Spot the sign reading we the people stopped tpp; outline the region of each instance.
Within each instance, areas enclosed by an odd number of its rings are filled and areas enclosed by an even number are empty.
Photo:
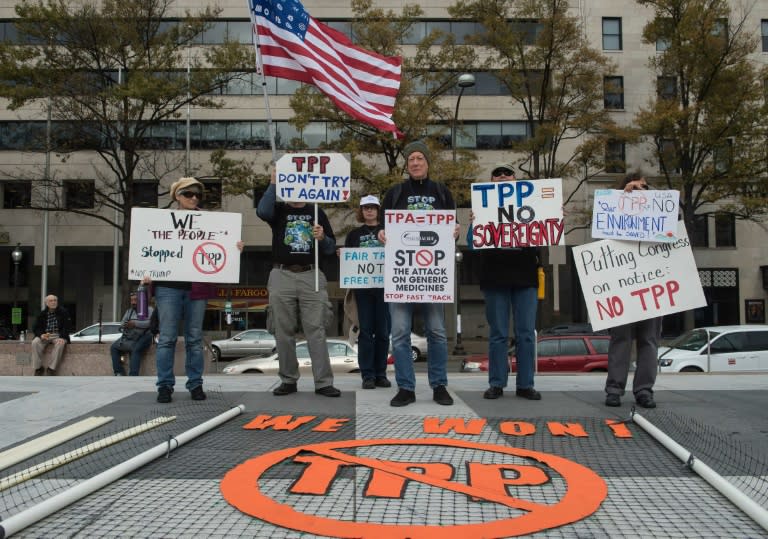
[[[636,190],[628,193],[622,190],[602,189],[594,192],[592,231],[592,238],[621,239],[662,242],[673,242],[678,239],[677,230],[679,199],[679,190]]]
[[[562,180],[558,179],[524,180],[505,182],[495,182],[473,183],[471,187],[471,201],[474,217],[471,240],[474,249],[530,247],[561,245],[565,243],[562,203]]]
[[[651,242],[604,240],[573,247],[574,258],[591,324],[595,331],[705,306],[706,302],[688,237],[683,222],[678,222],[678,239],[674,242]]]
[[[386,210],[385,215],[385,228],[386,236],[385,255],[386,259],[384,285],[385,301],[397,303],[452,303],[454,299],[454,262],[455,250],[454,231],[456,223],[455,210]]]
[[[226,283],[239,283],[240,253],[236,243],[241,240],[242,215],[237,213],[177,210],[146,208],[132,208],[128,279],[140,280],[147,274],[155,281],[176,281]]]
[[[385,249],[380,246],[375,248],[343,248],[339,250],[340,264],[340,270],[339,287],[344,288],[382,288],[384,284],[384,269]]]
[[[276,193],[278,199],[287,202],[307,202],[326,203],[343,202],[349,199],[351,180],[351,164],[345,155],[337,153],[284,154],[276,163]]]

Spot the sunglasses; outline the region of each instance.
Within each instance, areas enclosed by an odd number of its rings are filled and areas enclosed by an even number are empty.
[[[492,176],[494,177],[507,176],[513,176],[515,175],[513,171],[509,169],[503,168],[505,169],[497,169],[492,172]]]
[[[199,200],[203,199],[202,198],[202,194],[198,191],[182,191],[178,193],[178,194],[188,199],[195,197]]]
[[[379,208],[378,206],[372,205],[366,205],[361,207],[364,210],[378,210]]]

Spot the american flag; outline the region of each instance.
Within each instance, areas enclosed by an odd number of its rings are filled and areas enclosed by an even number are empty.
[[[249,0],[250,14],[265,75],[300,81],[315,86],[327,96],[342,110],[354,118],[384,131],[400,134],[391,118],[400,83],[401,57],[389,57],[355,46],[344,34],[313,19],[298,0]]]

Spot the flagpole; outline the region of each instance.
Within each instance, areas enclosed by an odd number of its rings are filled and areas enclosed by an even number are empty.
[[[260,76],[265,105],[265,110],[267,118],[267,122],[272,158],[272,162],[275,163],[277,159],[277,155],[275,139],[275,131],[270,108],[266,81],[259,43],[257,25],[254,12],[253,0],[249,0],[249,10],[252,26],[252,39],[256,55],[257,67],[257,71]]]
[[[314,240],[315,246],[314,252],[315,262],[315,291],[318,292],[319,290],[319,242],[316,237]],[[316,202],[314,205],[314,223],[319,225],[319,212],[318,205]]]

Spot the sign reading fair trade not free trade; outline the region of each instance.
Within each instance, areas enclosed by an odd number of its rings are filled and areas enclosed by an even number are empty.
[[[384,267],[385,249],[382,247],[366,248],[339,248],[340,275],[338,285],[342,288],[384,288]]]
[[[343,202],[349,199],[351,182],[351,168],[349,159],[344,154],[334,153],[293,153],[284,155],[275,163],[276,179],[276,192],[278,199],[287,202],[305,202],[326,203]]]
[[[682,222],[678,222],[678,240],[670,243],[604,240],[573,247],[574,258],[591,324],[595,331],[705,306],[706,302],[687,233]]]

